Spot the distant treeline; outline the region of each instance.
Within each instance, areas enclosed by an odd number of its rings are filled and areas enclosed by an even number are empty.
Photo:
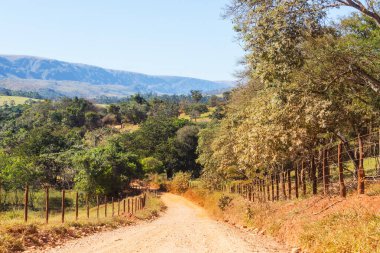
[[[173,95],[161,94],[149,93],[145,93],[140,95],[146,100],[159,99],[162,101],[169,102],[175,102],[179,103],[181,101],[188,101],[192,99],[192,98],[191,94],[185,95]],[[113,104],[127,102],[132,101],[130,100],[134,97],[132,96],[127,97],[107,96],[103,95],[95,98],[92,101],[99,104]],[[200,101],[202,103],[207,103],[211,96],[203,96]]]
[[[42,99],[43,97],[37,92],[31,91],[13,90],[8,89],[0,87],[0,95],[11,96],[18,96],[31,98],[38,99]]]

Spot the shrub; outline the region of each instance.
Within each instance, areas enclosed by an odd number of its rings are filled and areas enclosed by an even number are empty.
[[[222,195],[219,199],[218,204],[218,206],[223,212],[227,206],[228,207],[232,200],[232,198],[228,196],[224,195]]]
[[[191,178],[191,173],[187,172],[177,172],[174,176],[172,181],[170,185],[170,190],[176,193],[184,193],[189,187],[189,182]]]

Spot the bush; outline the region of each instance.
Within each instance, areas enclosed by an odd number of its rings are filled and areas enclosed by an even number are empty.
[[[201,113],[205,113],[209,111],[209,110],[206,104],[203,104],[198,103],[194,104],[191,104],[187,106],[186,105],[185,112],[185,113],[189,115],[190,114],[192,113],[190,112],[196,111],[201,114]]]
[[[191,178],[191,173],[187,172],[177,172],[174,176],[172,181],[170,185],[170,190],[176,193],[182,193],[186,192],[189,187],[189,182]]]
[[[232,198],[228,196],[224,195],[222,195],[219,199],[218,204],[218,206],[223,212],[227,206],[228,207],[232,200]]]

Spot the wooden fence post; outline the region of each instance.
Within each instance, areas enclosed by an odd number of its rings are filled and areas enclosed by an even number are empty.
[[[324,194],[327,195],[329,194],[329,174],[328,157],[328,152],[329,151],[325,150],[323,152],[323,161],[322,166],[323,180],[324,190]]]
[[[78,214],[79,204],[78,199],[79,195],[78,197],[78,192],[76,192],[76,196],[75,211],[75,219],[78,220]]]
[[[288,178],[288,199],[290,200],[292,198],[291,195],[292,190],[291,187],[291,170],[289,169],[287,170]]]
[[[315,196],[317,193],[317,185],[316,168],[315,159],[314,155],[312,155],[311,160],[311,173],[312,187],[312,191]]]
[[[97,207],[97,218],[99,218],[100,205],[99,201],[99,197],[100,196],[96,195]]]
[[[114,199],[115,198],[111,197],[112,205],[112,217],[114,217]]]
[[[251,202],[251,193],[250,182],[247,186],[247,193],[248,201]]]
[[[87,193],[86,196],[86,204],[87,218],[89,218],[90,214],[89,198],[88,194]]]
[[[62,190],[62,194],[61,205],[61,216],[62,214],[61,220],[63,224],[65,220],[65,190]]]
[[[307,191],[306,186],[306,171],[305,171],[306,169],[305,168],[304,161],[302,161],[301,166],[301,180],[302,184],[303,196],[306,196]]]
[[[49,218],[49,188],[48,185],[45,189],[45,216],[46,224],[48,224]]]
[[[275,174],[276,186],[276,200],[279,201],[279,197],[280,193],[278,192],[280,192],[279,185],[279,174],[277,173]]]
[[[252,186],[252,201],[255,202],[255,197],[258,197],[256,196],[258,195],[255,196],[256,190],[255,185],[255,181],[253,182],[251,188]]]
[[[130,202],[130,198],[127,199],[128,209],[128,213],[131,213]]]
[[[340,142],[338,146],[338,162],[339,174],[340,192],[340,196],[342,197],[346,197],[346,188],[344,182],[343,168],[342,159],[342,142]]]
[[[134,204],[133,197],[130,202],[131,202],[131,212],[133,215],[134,211]]]
[[[259,196],[260,198],[259,194],[258,183],[256,178],[254,181],[254,190],[256,193],[256,197],[259,203]]]
[[[105,211],[104,212],[106,218],[107,216],[107,197],[106,195],[104,199],[105,203]]]
[[[28,210],[29,194],[29,187],[27,184],[25,188],[24,199],[24,221],[27,222],[28,220]]]
[[[272,201],[276,200],[275,199],[275,195],[274,190],[275,192],[274,183],[274,176],[272,173],[271,178],[271,189],[272,193],[271,191],[272,195]]]
[[[287,172],[283,171],[281,173],[281,177],[282,181],[281,179],[282,191],[284,200],[288,199],[287,198],[286,189],[286,173]]]
[[[323,184],[324,179],[323,174],[323,163],[324,151],[322,150],[320,150],[318,156],[318,162],[317,171],[318,177],[317,175],[317,180]]]
[[[123,199],[123,212],[125,215],[126,211],[126,199]]]
[[[361,137],[358,137],[359,151],[359,160],[358,179],[358,184],[357,191],[358,189],[358,194],[364,194],[365,192],[365,185],[364,181],[365,179],[365,175],[363,161],[364,157],[363,156],[363,143]]]
[[[296,198],[299,198],[299,167],[298,169],[299,164],[297,163],[298,164],[294,167],[295,171],[295,192]]]

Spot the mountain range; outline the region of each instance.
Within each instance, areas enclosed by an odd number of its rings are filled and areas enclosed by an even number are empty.
[[[230,89],[234,86],[233,82],[219,81],[212,81],[188,77],[170,76],[162,76],[150,75],[133,72],[107,69],[89,65],[73,63],[50,59],[30,56],[0,55],[0,87],[14,90],[31,91],[35,91],[46,97],[66,96],[71,97],[75,96],[91,98],[103,95],[121,97],[136,93],[177,94],[187,94],[192,90],[200,90],[206,93],[218,90],[226,90]]]

